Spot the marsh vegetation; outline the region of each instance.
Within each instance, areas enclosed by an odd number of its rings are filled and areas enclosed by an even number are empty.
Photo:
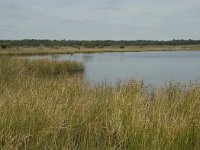
[[[21,55],[19,56],[26,55],[30,55],[28,56],[37,55],[44,55],[63,54],[67,54],[86,53],[96,53],[115,52],[135,52],[154,51],[199,51],[200,49],[200,44],[196,44],[192,45],[140,45],[122,45],[106,46],[100,47],[102,46],[96,47],[90,47],[76,46],[54,46],[50,47],[44,46],[10,46],[6,48],[0,48],[0,56],[6,56]]]
[[[200,149],[200,83],[192,84],[186,87],[175,83],[165,87],[159,88],[155,88],[147,92],[146,88],[141,82],[133,81],[129,81],[125,83],[120,83],[115,87],[110,85],[102,84],[91,85],[90,83],[83,82],[82,78],[76,75],[70,75],[62,72],[69,72],[75,69],[67,69],[71,66],[77,70],[83,70],[79,63],[66,63],[48,62],[44,61],[40,62],[34,62],[1,57],[0,60],[0,149],[146,149],[177,149],[194,150]]]

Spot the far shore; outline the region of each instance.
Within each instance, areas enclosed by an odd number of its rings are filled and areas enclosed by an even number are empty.
[[[114,47],[95,48],[83,48],[65,47],[29,47],[23,46],[25,47],[13,47],[5,49],[0,49],[0,56],[4,56],[21,55],[45,55],[62,54],[66,54],[85,53],[93,53],[112,52],[135,52],[154,51],[200,51],[200,45],[177,45],[173,46],[169,45],[157,46],[151,45],[153,46],[128,46],[124,48]]]

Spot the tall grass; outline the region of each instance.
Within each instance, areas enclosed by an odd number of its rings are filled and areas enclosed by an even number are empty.
[[[1,65],[2,71],[6,71],[9,73],[15,74],[17,73],[21,74],[36,75],[40,77],[53,76],[68,74],[80,72],[84,72],[84,65],[81,63],[73,61],[61,61],[43,60],[38,60],[14,59],[12,58],[8,63],[8,61],[7,57],[3,57],[2,59],[1,57]]]
[[[78,72],[82,72],[84,71],[84,67],[82,63],[70,61],[54,61],[44,60],[34,61],[26,60],[24,61],[23,61],[25,69],[29,72],[33,74],[36,74],[40,76],[52,75],[56,75],[70,73]]]
[[[168,150],[175,149],[196,150],[200,149],[200,84],[193,84],[188,87],[181,86],[180,84],[172,84],[166,87],[154,89],[151,93],[147,93],[143,84],[135,81],[130,81],[124,84],[120,83],[115,87],[108,85],[95,85],[93,86],[88,83],[84,83],[81,78],[64,75],[46,77],[42,75],[35,74],[31,75],[24,72],[21,63],[6,59],[0,59],[0,145],[1,149],[146,149],[164,149]]]

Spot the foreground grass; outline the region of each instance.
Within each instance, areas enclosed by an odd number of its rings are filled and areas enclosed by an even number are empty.
[[[152,51],[181,51],[185,50],[189,51],[194,50],[200,50],[200,45],[184,45],[168,46],[170,45],[157,46],[151,45],[153,46],[128,46],[122,49],[121,49],[118,47],[114,47],[96,48],[88,48],[90,49],[83,48],[79,49],[70,47],[60,47],[56,48],[38,47],[20,47],[4,49],[0,49],[0,56],[23,55],[45,55],[50,54],[48,55],[55,54],[65,54],[84,53],[92,53],[111,52],[133,52]]]
[[[200,149],[200,84],[193,84],[188,87],[184,87],[179,84],[170,85],[166,87],[152,90],[149,94],[142,83],[134,81],[130,81],[124,84],[120,83],[115,87],[107,85],[96,85],[92,86],[88,83],[84,83],[80,76],[69,76],[65,74],[61,74],[57,76],[47,76],[35,74],[31,75],[24,72],[21,63],[15,60],[5,58],[0,60],[0,145],[1,149],[146,149],[175,149],[196,150]]]

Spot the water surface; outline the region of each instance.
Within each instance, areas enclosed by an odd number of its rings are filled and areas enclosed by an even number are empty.
[[[102,82],[115,83],[119,80],[123,80],[122,81],[131,79],[136,80],[143,80],[147,84],[158,85],[162,85],[170,81],[180,82],[184,83],[188,83],[191,81],[196,81],[196,80],[200,81],[200,51],[172,51],[174,52],[169,51],[165,52],[162,51],[158,52],[135,52],[113,53],[92,53],[88,54],[82,53],[70,55],[66,54],[42,56],[32,56],[28,58],[35,59],[44,59],[67,60],[73,60],[83,62],[85,65],[86,70],[85,71],[85,78],[90,81],[95,82]]]

